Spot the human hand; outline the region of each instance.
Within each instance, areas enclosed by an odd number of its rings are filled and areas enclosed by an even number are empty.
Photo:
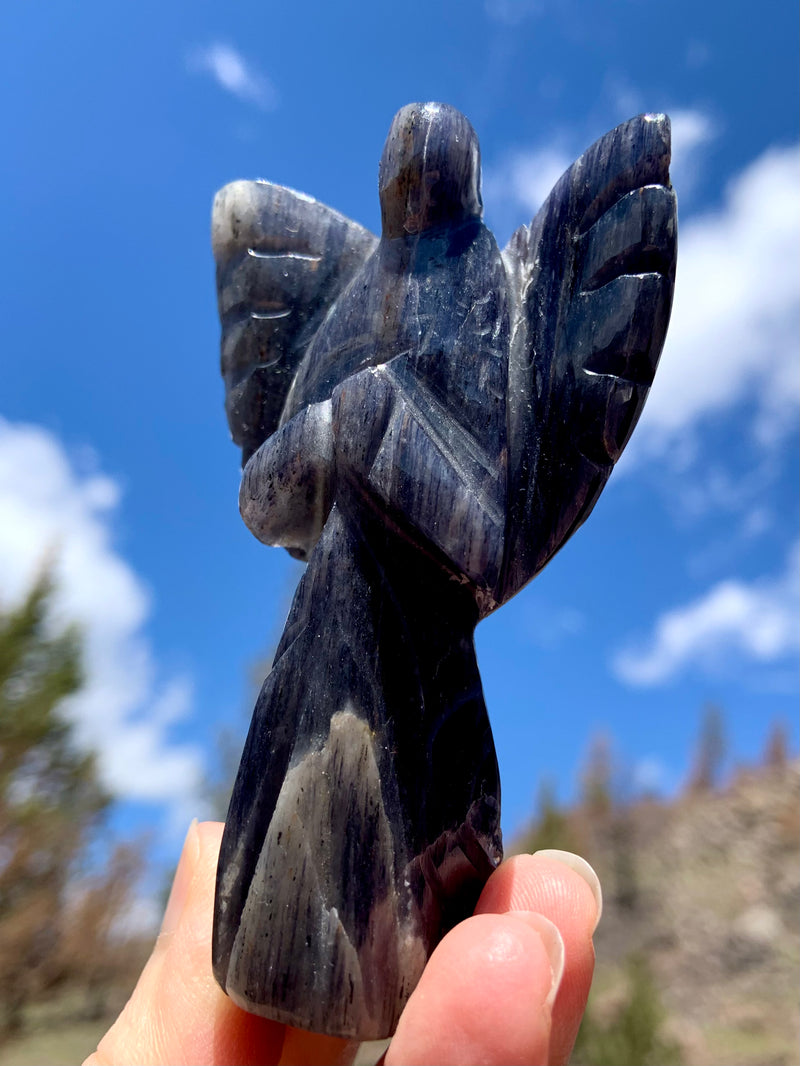
[[[563,1064],[568,1060],[588,995],[594,960],[591,938],[601,911],[600,887],[594,872],[582,859],[560,851],[510,858],[492,875],[480,898],[475,915],[452,930],[437,947],[405,1009],[385,1057],[386,1066],[405,1064]],[[350,1063],[359,1045],[294,1029],[241,1011],[222,991],[211,973],[211,934],[216,866],[223,827],[221,823],[193,823],[186,838],[159,938],[127,1006],[83,1066],[135,1066],[141,1064],[208,1066],[223,1064],[289,1066]]]

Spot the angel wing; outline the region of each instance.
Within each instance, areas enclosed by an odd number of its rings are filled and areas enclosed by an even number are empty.
[[[336,297],[373,252],[378,238],[361,226],[315,200],[285,187],[262,181],[236,181],[224,187],[215,198],[212,215],[212,245],[216,263],[219,312],[222,325],[221,366],[226,388],[226,412],[234,441],[242,447],[243,465],[277,427],[285,398],[304,351]]]
[[[517,303],[510,347],[508,408],[509,490],[505,564],[499,603],[511,597],[541,569],[589,515],[636,424],[651,385],[667,329],[674,286],[676,251],[676,200],[669,181],[670,123],[665,115],[641,115],[598,139],[562,176],[529,227],[520,227],[502,254]]]

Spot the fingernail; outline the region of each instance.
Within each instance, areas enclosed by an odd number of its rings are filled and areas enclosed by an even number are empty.
[[[602,890],[598,876],[591,865],[582,857],[573,853],[556,849],[545,849],[534,853],[562,863],[581,876],[590,889],[595,900],[597,909],[596,918],[592,930],[593,934],[601,919],[603,909]]]
[[[197,829],[198,822],[195,817],[190,825],[185,838],[159,935],[159,939],[174,932],[178,925],[186,903],[192,883],[200,849],[200,841]]]
[[[551,974],[551,984],[549,992],[544,1002],[547,1007],[551,1008],[556,996],[563,976],[565,964],[565,950],[563,940],[559,930],[555,924],[538,912],[516,911],[507,912],[507,916],[524,921],[537,932],[544,947],[550,964]]]

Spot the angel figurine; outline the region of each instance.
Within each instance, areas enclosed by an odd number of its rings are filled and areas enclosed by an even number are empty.
[[[404,106],[392,123],[380,164],[381,238],[306,196],[266,182],[234,182],[217,195],[213,215],[227,414],[245,463],[239,502],[245,523],[263,543],[282,546],[308,564],[257,703],[231,800],[218,871],[213,956],[216,978],[244,1009],[309,1030],[364,1040],[390,1036],[431,952],[446,931],[471,912],[487,878],[502,858],[499,773],[473,645],[474,626],[532,579],[589,515],[643,408],[665,337],[674,289],[677,205],[669,180],[669,121],[664,115],[640,115],[600,139],[566,171],[529,227],[520,227],[502,253],[482,220],[479,143],[467,118],[443,103]]]

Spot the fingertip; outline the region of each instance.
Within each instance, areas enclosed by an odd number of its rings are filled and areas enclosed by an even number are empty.
[[[561,863],[578,875],[584,880],[593,896],[596,908],[596,915],[592,932],[596,931],[603,913],[603,902],[602,887],[598,876],[593,867],[581,856],[571,852],[555,849],[543,849],[534,853],[534,858],[538,856]]]
[[[435,950],[401,1018],[398,1029],[386,1055],[386,1066],[420,1064],[453,1064],[477,1062],[510,1066],[546,1062],[550,1039],[552,1006],[563,969],[564,949],[558,929],[539,914],[514,913],[501,915],[489,914],[471,917],[451,931]]]
[[[601,896],[594,872],[587,864],[583,866],[561,852],[515,856],[503,863],[487,882],[475,913],[514,913],[530,911],[543,915],[557,926],[565,945],[564,972],[553,1008],[550,1059],[554,1063],[566,1062],[577,1034],[591,983],[594,967],[594,952],[592,937],[597,922]]]
[[[475,913],[501,913],[524,910],[545,914],[563,931],[566,923],[590,938],[597,923],[602,897],[597,876],[587,862],[582,866],[566,861],[564,857],[571,854],[562,852],[538,852],[533,855],[526,854],[513,856],[502,863],[489,879],[482,892]]]

